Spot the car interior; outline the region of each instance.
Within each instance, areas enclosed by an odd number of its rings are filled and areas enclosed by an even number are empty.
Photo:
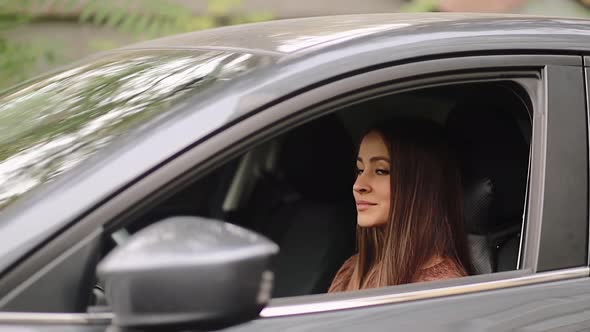
[[[460,164],[464,191],[465,221],[469,234],[469,243],[477,274],[484,274],[518,269],[520,238],[526,223],[526,198],[532,125],[532,107],[526,94],[518,84],[506,81],[441,85],[387,95],[350,105],[299,126],[255,146],[193,182],[111,235],[106,251],[122,241],[125,237],[152,223],[169,216],[186,215],[201,216],[225,221],[256,231],[280,245],[280,252],[274,264],[275,278],[273,298],[325,293],[340,265],[355,252],[356,211],[352,194],[356,147],[363,133],[373,124],[397,115],[414,116],[434,120],[446,129],[450,143]]]

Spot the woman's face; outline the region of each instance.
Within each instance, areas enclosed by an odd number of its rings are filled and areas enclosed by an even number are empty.
[[[373,227],[386,224],[388,221],[390,206],[390,157],[388,149],[380,133],[373,131],[367,134],[363,139],[360,146],[356,164],[357,172],[357,177],[353,187],[353,192],[356,203],[357,211],[357,222],[360,227]]]

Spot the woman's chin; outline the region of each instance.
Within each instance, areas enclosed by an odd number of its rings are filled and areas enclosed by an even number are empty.
[[[357,225],[360,227],[365,228],[376,227],[382,225],[383,223],[376,220],[374,220],[366,218],[358,218],[357,221]]]

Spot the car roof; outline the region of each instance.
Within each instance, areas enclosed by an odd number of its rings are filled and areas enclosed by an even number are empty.
[[[394,13],[388,14],[346,15],[293,19],[288,19],[226,27],[182,34],[140,43],[128,46],[123,49],[173,49],[212,48],[257,53],[272,54],[280,56],[307,53],[352,40],[362,40],[368,37],[381,35],[410,37],[417,34],[453,32],[475,33],[481,31],[489,34],[491,30],[496,34],[509,34],[532,28],[543,30],[557,30],[562,29],[587,33],[590,26],[590,20],[581,19],[507,14],[445,13]]]

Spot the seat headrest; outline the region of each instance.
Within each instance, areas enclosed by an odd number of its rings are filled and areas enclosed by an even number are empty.
[[[469,233],[482,234],[504,227],[506,223],[516,222],[522,216],[524,205],[528,168],[529,146],[514,116],[514,111],[521,111],[518,104],[500,99],[499,101],[487,100],[480,101],[472,100],[463,102],[455,107],[448,116],[447,123],[451,144],[455,147],[462,170],[465,195],[465,219]]]
[[[345,129],[334,115],[329,115],[313,121],[291,131],[284,137],[279,158],[279,165],[286,179],[293,188],[306,199],[325,202],[340,200],[352,196],[353,167],[354,151],[352,140]]]

